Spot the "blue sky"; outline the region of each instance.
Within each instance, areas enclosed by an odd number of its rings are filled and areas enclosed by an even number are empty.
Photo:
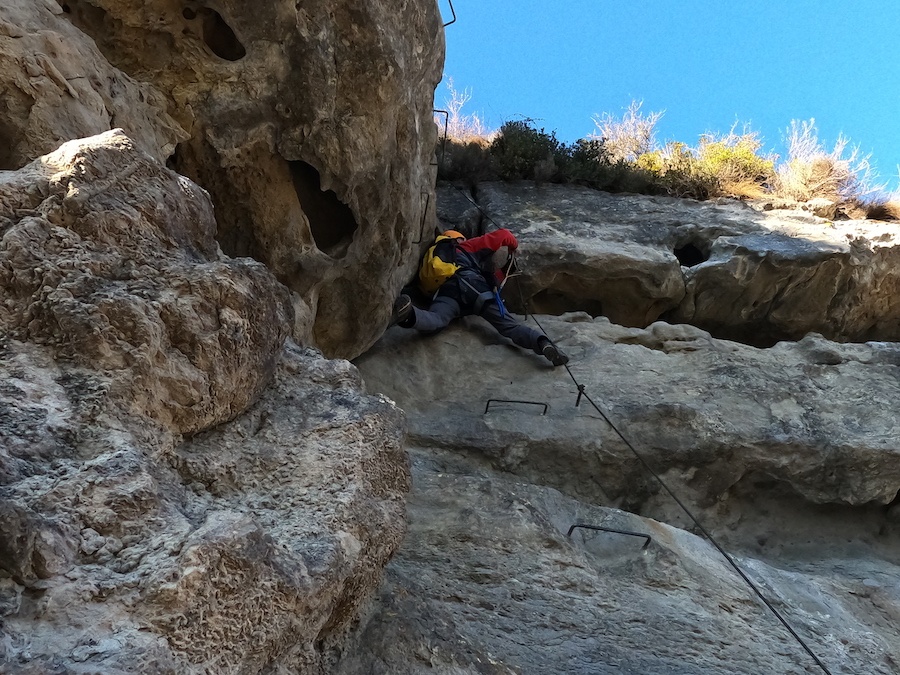
[[[666,111],[657,128],[659,141],[676,140],[693,145],[704,132],[726,132],[738,121],[739,129],[747,123],[764,138],[764,150],[784,154],[782,137],[791,120],[815,119],[821,141],[830,151],[841,132],[874,160],[881,178],[893,189],[897,188],[900,154],[900,0],[763,0],[755,2],[680,0],[452,0],[458,21],[446,28],[447,52],[444,74],[458,90],[471,89],[472,97],[462,112],[480,114],[493,129],[508,119],[528,118],[568,142],[593,132],[592,114],[611,113],[619,117],[632,100],[643,100],[643,112]],[[443,81],[435,93],[435,107],[444,108],[448,92]],[[446,22],[452,17],[448,0],[438,0]]]

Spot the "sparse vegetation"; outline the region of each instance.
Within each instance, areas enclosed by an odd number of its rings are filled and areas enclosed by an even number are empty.
[[[715,176],[717,184],[716,191],[721,195],[741,197],[762,197],[772,187],[775,177],[775,157],[761,155],[762,141],[757,133],[745,128],[742,134],[735,133],[734,129],[724,136],[708,134],[701,137],[697,152],[699,160],[709,174]]]
[[[858,147],[851,147],[847,138],[840,136],[830,152],[826,151],[818,138],[814,118],[807,121],[792,120],[785,139],[788,147],[788,160],[779,167],[776,193],[803,202],[820,196],[835,201],[864,200],[868,196],[884,191],[886,186],[874,184],[874,175],[869,155],[861,155]]]
[[[596,132],[571,144],[560,141],[554,133],[535,126],[532,120],[507,121],[496,131],[488,130],[481,116],[462,114],[462,109],[472,96],[470,91],[458,92],[450,81],[446,138],[439,149],[439,178],[473,183],[486,180],[533,180],[539,182],[573,183],[614,192],[631,192],[705,199],[714,197],[759,198],[774,196],[803,202],[822,197],[841,204],[845,212],[856,216],[900,220],[900,200],[886,195],[885,186],[877,184],[870,159],[841,135],[831,151],[826,151],[818,138],[814,120],[791,122],[785,140],[788,150],[787,159],[780,164],[776,155],[764,154],[761,136],[747,127],[739,133],[734,126],[727,134],[705,133],[694,147],[678,142],[657,143],[656,128],[664,112],[643,113],[642,102],[633,101],[620,118],[607,114],[593,116]]]
[[[477,113],[463,114],[462,109],[471,99],[472,94],[470,88],[460,91],[455,88],[452,78],[449,78],[446,86],[450,97],[445,101],[446,109],[446,125],[447,137],[462,143],[490,141],[496,133],[489,131],[483,119]]]
[[[632,101],[621,120],[607,113],[592,116],[597,130],[590,138],[604,142],[609,158],[614,161],[635,162],[643,155],[655,151],[657,146],[655,126],[665,113],[662,111],[645,114],[641,112],[643,101]]]

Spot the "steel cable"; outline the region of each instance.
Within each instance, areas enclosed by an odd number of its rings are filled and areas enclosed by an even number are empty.
[[[687,506],[659,475],[612,421],[606,413],[587,393],[584,385],[578,381],[568,364],[564,366],[578,391],[577,406],[583,398],[589,402],[607,424],[629,449],[645,469],[665,491],[689,518],[703,535],[717,550],[745,583],[778,620],[826,675],[832,675],[830,670],[808,645],[782,614],[749,577],[729,553],[725,550]],[[522,308],[527,319],[530,315],[545,336],[547,333],[525,300],[520,277],[517,284],[519,290]],[[482,207],[460,188],[451,182],[450,184],[466,198],[491,223],[497,227],[501,227],[486,213]]]
[[[567,363],[564,367],[578,390],[578,402],[583,398],[589,402],[607,424],[630,450],[646,470],[670,496],[701,532],[706,539],[714,546],[741,578],[787,630],[822,670],[827,675],[832,675],[827,667],[772,603],[759,589],[733,558],[719,543],[685,504],[643,457],[612,421],[606,413],[588,394],[584,385],[578,381]],[[520,281],[518,285],[523,308],[531,317],[543,333],[548,335],[532,310],[528,311]]]

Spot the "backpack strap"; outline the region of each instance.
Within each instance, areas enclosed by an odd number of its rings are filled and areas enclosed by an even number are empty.
[[[475,287],[462,276],[458,276],[459,281],[477,295],[473,304],[473,314],[480,315],[484,307],[485,303],[496,299],[494,291],[479,292]]]

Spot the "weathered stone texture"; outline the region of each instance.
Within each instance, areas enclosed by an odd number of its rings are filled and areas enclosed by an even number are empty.
[[[439,82],[443,58],[443,34],[437,4],[428,0],[321,0],[299,3],[288,0],[258,4],[229,0],[212,5],[155,0],[65,0],[66,16],[93,38],[110,61],[130,75],[153,84],[168,96],[168,111],[191,134],[171,157],[171,165],[209,190],[217,211],[219,241],[228,255],[249,255],[263,262],[297,294],[294,336],[305,342],[312,340],[329,355],[355,356],[375,341],[384,328],[395,293],[412,274],[415,263],[414,244],[422,228],[430,230],[434,212],[432,163],[436,131],[432,116],[434,86]]]
[[[696,536],[654,520],[569,499],[555,491],[487,471],[469,458],[431,448],[414,449],[414,487],[410,499],[410,531],[405,544],[391,564],[380,606],[367,623],[358,653],[345,660],[339,675],[361,675],[378,672],[400,675],[472,675],[508,673],[692,675],[781,673],[798,675],[815,672],[818,666],[710,544]],[[731,554],[833,674],[893,674],[900,660],[895,624],[900,615],[900,596],[893,581],[899,569],[889,549],[871,544],[871,518],[831,513],[828,523],[819,515],[817,528],[800,529],[795,522],[797,511],[781,511],[777,522],[748,524],[744,537],[764,539],[780,529],[796,547],[783,558],[742,545]],[[614,533],[577,529],[567,538],[567,530],[577,522],[650,535],[651,541]],[[883,538],[896,550],[898,531]],[[841,544],[836,537],[854,537],[853,543]]]
[[[115,380],[138,412],[154,417],[180,433],[191,433],[231,418],[254,400],[270,377],[290,325],[291,313],[287,292],[258,262],[225,259],[213,238],[215,225],[209,200],[200,188],[139,152],[123,133],[115,131],[80,142],[72,142],[18,172],[0,174],[0,221],[3,225],[0,253],[0,285],[6,291],[0,321],[14,338],[52,346],[60,356],[99,370],[121,373]]]
[[[173,152],[177,143],[187,138],[187,134],[166,112],[165,97],[150,84],[139,82],[109,64],[91,40],[64,18],[64,9],[54,0],[5,0],[0,7],[0,170],[16,169],[56,148],[65,141],[94,135],[116,127],[122,128],[140,147],[162,162]]]
[[[764,350],[715,339],[695,327],[658,322],[645,329],[627,328],[581,314],[537,318],[572,359],[568,365],[583,393],[565,371],[508,344],[480,319],[467,319],[428,339],[397,327],[357,362],[370,390],[385,392],[408,411],[414,484],[409,501],[410,534],[389,567],[388,579],[355,652],[342,665],[341,675],[386,672],[402,674],[551,673],[745,674],[814,672],[817,666],[711,544],[670,525],[701,531],[585,398],[595,401],[653,470],[716,537],[833,674],[894,673],[900,661],[896,622],[900,616],[900,599],[895,582],[900,531],[890,520],[900,480],[897,418],[890,403],[900,396],[900,345],[893,343],[837,344],[816,336]],[[569,528],[578,523],[648,534],[652,541],[615,533]],[[381,637],[393,629],[402,635],[386,644]],[[651,519],[609,507],[626,507]]]
[[[559,318],[541,317],[541,324],[572,358],[569,369],[645,454],[658,472],[681,476],[691,490],[691,501],[708,504],[727,497],[729,489],[760,474],[784,485],[813,502],[847,504],[888,503],[897,496],[900,483],[898,419],[887,402],[900,399],[900,347],[894,343],[838,344],[814,337],[764,350],[710,338],[709,334],[691,326],[656,323],[646,329],[624,328],[582,313]],[[409,412],[412,441],[477,454],[495,467],[562,490],[581,499],[638,508],[654,489],[627,447],[584,400],[576,408],[577,389],[564,368],[553,369],[539,356],[509,347],[484,321],[473,318],[439,336],[424,339],[410,331],[394,329],[357,363],[372,390],[384,392]],[[485,403],[492,398],[536,401],[537,405],[499,404],[485,415]],[[459,364],[460,377],[434,364]],[[554,415],[542,415],[541,403],[548,403]],[[397,377],[396,362],[402,361],[404,377]]]
[[[225,258],[215,242],[211,203],[204,190],[152,160],[118,130],[70,144],[14,173],[0,172],[0,500],[0,665],[8,673],[250,673],[279,671],[323,673],[404,533],[403,496],[409,481],[401,412],[385,399],[366,396],[354,367],[284,342],[292,327],[289,292],[258,262]]]

